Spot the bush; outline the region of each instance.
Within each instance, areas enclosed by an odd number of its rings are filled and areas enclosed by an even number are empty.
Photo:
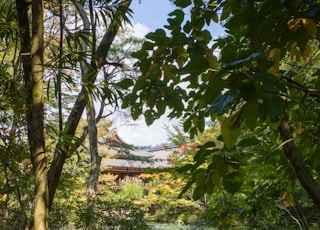
[[[142,181],[136,178],[132,178],[126,177],[125,179],[120,182],[121,189],[119,193],[120,197],[125,197],[131,200],[135,200],[143,198],[144,194],[145,194],[145,190],[143,187]]]
[[[87,229],[89,225],[92,227],[92,222],[94,222],[94,229],[119,230],[149,230],[150,228],[144,220],[144,212],[135,205],[130,201],[126,200],[102,200],[98,199],[96,206],[93,212],[87,212],[86,206],[84,202],[77,208],[78,212],[77,219],[73,221],[76,223],[75,227],[83,229]]]

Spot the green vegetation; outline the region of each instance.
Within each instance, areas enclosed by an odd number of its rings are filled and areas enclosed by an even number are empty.
[[[5,0],[0,3],[0,206],[0,229],[32,229],[36,230],[57,229],[69,226],[86,229],[148,229],[149,221],[191,226],[215,227],[221,229],[318,229],[320,201],[320,144],[319,107],[320,2],[316,0],[176,0],[171,3],[176,7],[168,16],[167,25],[147,34],[144,41],[130,37],[124,27],[134,14],[130,9],[131,0],[95,1],[79,1]],[[129,110],[134,120],[143,115],[148,125],[169,111],[169,118],[181,119],[181,125],[169,131],[171,142],[181,148],[169,159],[172,169],[151,171],[136,178],[126,178],[117,182],[100,174],[99,136],[107,136],[111,122],[107,119],[121,107]],[[225,34],[215,39],[211,33],[217,23],[225,29]],[[100,190],[99,182],[103,182],[106,186]]]

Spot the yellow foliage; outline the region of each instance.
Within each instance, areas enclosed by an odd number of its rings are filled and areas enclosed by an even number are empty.
[[[311,19],[303,18],[302,20],[302,24],[304,28],[311,37],[315,38],[317,34],[318,30],[317,25],[314,21],[315,20]]]
[[[287,25],[288,25],[289,30],[293,33],[297,32],[297,30],[298,30],[301,19],[302,18],[293,18],[289,20]]]
[[[310,45],[307,44],[304,49],[302,53],[302,59],[303,57],[304,61],[307,61],[308,57],[309,57],[311,52],[311,48]]]
[[[268,73],[272,74],[276,76],[280,75],[279,74],[279,71],[281,55],[281,50],[279,48],[275,48],[271,50],[270,50],[269,54],[269,58],[271,58],[273,60],[274,64],[271,68],[268,69]]]
[[[295,123],[296,133],[299,135],[301,135],[304,131],[303,123],[301,122],[297,122]]]

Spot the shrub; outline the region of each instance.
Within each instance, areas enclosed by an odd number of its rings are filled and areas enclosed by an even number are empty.
[[[149,230],[150,228],[144,220],[144,212],[135,205],[130,201],[126,200],[104,200],[98,199],[96,206],[93,212],[88,212],[84,202],[78,207],[78,213],[77,218],[74,222],[76,223],[75,227],[83,229],[87,229],[90,223],[91,228],[94,221],[94,229],[120,230]]]

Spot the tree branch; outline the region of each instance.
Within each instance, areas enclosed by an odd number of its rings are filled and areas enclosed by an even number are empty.
[[[106,60],[107,55],[121,25],[122,20],[126,11],[123,10],[123,6],[124,7],[128,8],[132,0],[124,0],[120,6],[121,9],[118,10],[118,17],[113,19],[106,31],[96,53],[96,58],[95,62],[97,68],[91,70],[95,72],[94,77],[90,78],[89,82],[94,83],[97,75],[98,69],[102,67]],[[58,185],[63,166],[68,155],[69,151],[71,147],[71,143],[63,143],[59,141],[56,146],[53,160],[50,168],[48,177],[49,193],[49,208],[51,208],[53,201],[54,196]],[[76,128],[77,128],[86,104],[85,90],[86,89],[82,88],[75,102],[71,112],[68,118],[64,128],[64,133],[69,136],[74,136]],[[82,76],[86,76],[84,68],[83,70]],[[75,4],[76,8],[80,5]],[[76,3],[75,1],[72,2]]]
[[[286,142],[283,146],[283,150],[299,181],[311,198],[316,206],[320,209],[320,188],[319,186],[312,176],[312,175],[307,168],[303,160],[299,154],[298,153],[295,145],[293,139],[291,132],[290,127],[287,121],[283,120],[282,120],[280,124],[279,129],[280,134],[283,141]]]

